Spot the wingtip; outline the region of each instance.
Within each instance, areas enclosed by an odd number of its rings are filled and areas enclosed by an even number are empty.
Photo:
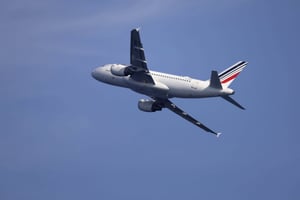
[[[216,137],[219,138],[222,133],[221,134],[220,132],[216,134]]]
[[[139,32],[141,28],[142,27],[139,27],[135,29],[138,33]]]
[[[139,28],[133,28],[131,31],[131,33],[136,32],[138,33],[140,31],[141,27],[137,27]]]

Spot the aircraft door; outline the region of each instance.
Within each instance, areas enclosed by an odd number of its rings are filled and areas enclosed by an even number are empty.
[[[197,88],[198,90],[198,84],[199,84],[197,80],[191,80],[191,88],[196,90]]]

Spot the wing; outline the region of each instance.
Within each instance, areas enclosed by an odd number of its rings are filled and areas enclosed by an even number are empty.
[[[156,101],[161,101],[164,106],[165,107],[177,114],[188,121],[192,123],[200,128],[204,129],[206,131],[214,134],[218,137],[219,137],[221,133],[218,133],[210,129],[200,122],[182,110],[178,107],[172,102],[170,100],[166,99],[167,100],[158,100]]]
[[[143,46],[141,42],[139,33],[139,29],[133,29],[131,32],[131,36],[130,55],[130,63],[132,66],[132,67],[137,69],[137,71],[140,71],[149,72],[148,68],[147,67],[147,60],[146,62]]]
[[[131,78],[132,78],[137,81],[142,82],[154,84],[154,81],[150,74],[147,66],[147,62],[145,56],[143,46],[141,42],[139,31],[139,29],[133,29],[131,32],[131,36],[130,55],[130,65],[131,63],[130,69],[131,69],[133,73],[132,72]]]

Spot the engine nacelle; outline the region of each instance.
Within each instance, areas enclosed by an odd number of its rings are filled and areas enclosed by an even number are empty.
[[[123,65],[119,64],[113,64],[111,67],[111,73],[116,76],[126,76],[130,75],[130,68],[129,70],[128,66]]]
[[[160,104],[153,100],[148,100],[143,99],[139,100],[138,104],[138,108],[142,111],[147,112],[153,112],[162,110],[162,106]]]

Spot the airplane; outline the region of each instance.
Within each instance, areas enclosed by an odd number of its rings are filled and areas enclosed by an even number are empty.
[[[173,103],[170,99],[173,98],[196,98],[221,97],[239,108],[244,110],[245,108],[242,106],[231,97],[235,92],[233,89],[229,88],[230,85],[245,67],[248,63],[244,61],[240,61],[226,69],[220,73],[216,71],[211,71],[211,75],[209,80],[199,80],[191,78],[187,76],[181,76],[154,71],[149,70],[148,68],[143,46],[140,37],[140,28],[131,30],[130,55],[130,64],[108,64],[95,68],[92,72],[92,77],[101,82],[112,85],[131,89],[135,92],[148,96],[151,99],[140,99],[138,102],[138,107],[141,111],[148,112],[153,112],[160,111],[164,108],[166,108],[202,129],[219,137],[221,133],[212,130],[191,116]]]

